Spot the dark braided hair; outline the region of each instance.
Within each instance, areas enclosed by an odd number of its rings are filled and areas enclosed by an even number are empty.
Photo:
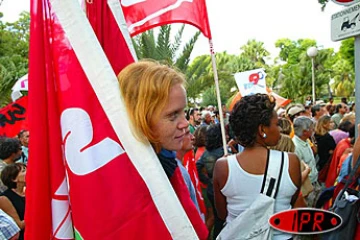
[[[241,100],[237,102],[230,116],[229,121],[237,141],[244,147],[251,147],[255,143],[259,125],[270,126],[270,122],[273,115],[275,104],[275,100],[273,97],[266,94],[254,94],[256,95],[244,96]]]

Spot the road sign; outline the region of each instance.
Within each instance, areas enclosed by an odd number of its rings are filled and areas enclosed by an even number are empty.
[[[334,2],[340,5],[344,5],[348,6],[356,3],[360,1],[358,0],[331,0]]]
[[[337,41],[348,38],[354,36],[360,35],[360,3],[359,3],[352,5],[332,15],[331,20],[331,37],[332,41]]]

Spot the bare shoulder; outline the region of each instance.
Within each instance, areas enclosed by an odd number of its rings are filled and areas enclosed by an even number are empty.
[[[214,174],[213,179],[214,177],[214,184],[216,181],[216,183],[221,190],[224,186],[228,177],[228,168],[227,157],[222,157],[216,161],[214,169]]]
[[[301,168],[300,161],[296,154],[292,153],[288,153],[289,159],[289,173],[292,180],[294,184],[298,187],[300,187],[301,183]]]

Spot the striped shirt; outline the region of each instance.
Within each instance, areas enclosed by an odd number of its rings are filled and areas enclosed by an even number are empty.
[[[0,239],[9,239],[16,235],[20,230],[20,229],[14,221],[13,219],[0,209]]]

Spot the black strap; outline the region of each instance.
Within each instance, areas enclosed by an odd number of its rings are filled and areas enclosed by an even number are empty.
[[[265,168],[263,181],[261,189],[261,193],[263,193],[266,181],[267,174],[269,163],[270,151],[271,150],[267,149],[267,155],[266,166]]]
[[[273,178],[270,179],[268,187],[266,193],[266,195],[270,197],[273,191],[274,185],[275,187],[275,181],[276,183],[275,193],[273,198],[276,199],[276,197],[278,193],[281,180],[282,176],[284,161],[284,152],[281,152],[282,156],[281,157],[281,163],[278,177],[277,179]],[[270,153],[271,153],[269,149],[268,152],[266,168],[264,175],[262,188],[261,190],[261,194],[262,192],[263,194],[266,183],[267,174],[269,163]]]
[[[277,185],[274,196],[274,198],[275,200],[278,193],[280,186],[280,184],[282,176],[284,161],[284,152],[281,152],[282,155],[281,160],[281,165],[278,178],[277,183]]]

